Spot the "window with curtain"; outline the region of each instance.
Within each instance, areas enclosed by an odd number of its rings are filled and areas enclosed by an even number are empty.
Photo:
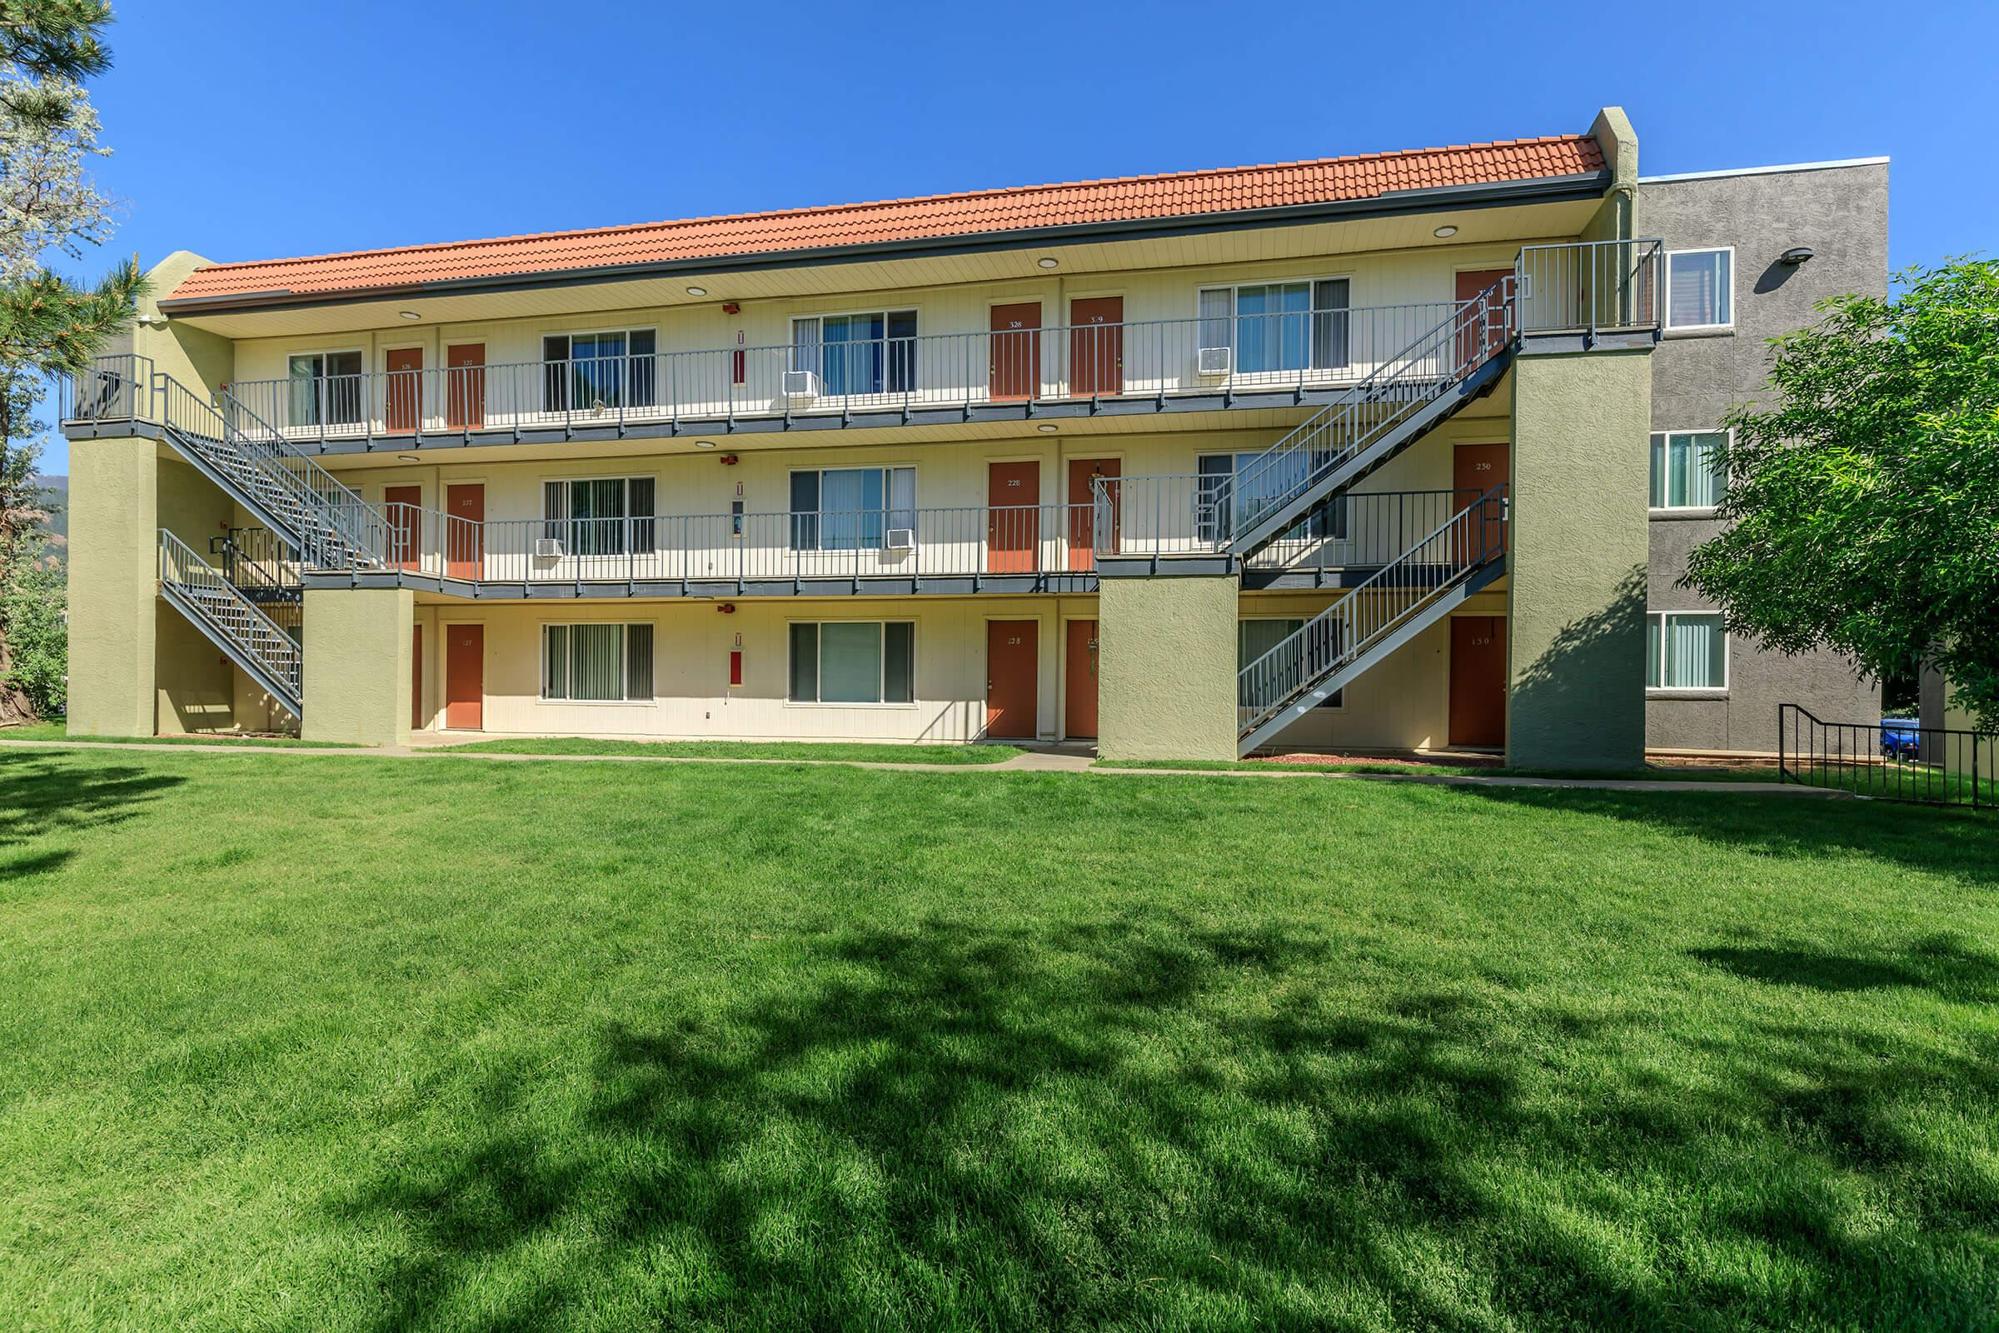
[[[1668,294],[1666,326],[1670,329],[1724,327],[1732,324],[1732,253],[1726,248],[1670,252],[1667,257]]]
[[[1238,673],[1277,649],[1305,625],[1303,618],[1269,618],[1265,619],[1243,619],[1238,621]],[[1303,672],[1302,647],[1294,647],[1292,660],[1279,660],[1275,667],[1280,677],[1295,679]],[[1341,692],[1336,692],[1321,704],[1319,708],[1338,708],[1341,704]],[[1239,683],[1239,707],[1251,707],[1247,686]]]
[[[653,697],[653,627],[649,624],[549,624],[543,626],[543,670],[541,698],[552,701],[593,702],[650,701]]]
[[[544,407],[551,411],[592,411],[655,406],[657,378],[656,335],[655,330],[627,330],[593,333],[544,336]]]
[[[1672,690],[1719,690],[1727,688],[1728,642],[1720,613],[1648,613],[1648,688]]]
[[[654,550],[655,482],[651,477],[548,480],[544,484],[544,536],[561,540],[565,552],[572,555],[601,555]]]
[[[1724,479],[1719,465],[1720,449],[1726,441],[1726,432],[1658,432],[1651,435],[1650,506],[1654,509],[1703,509],[1715,507],[1721,501]]]
[[[917,316],[913,310],[802,317],[794,319],[791,370],[815,372],[820,378],[820,392],[830,396],[909,392],[915,387]]]
[[[1199,346],[1234,349],[1234,371],[1243,374],[1342,368],[1349,364],[1348,279],[1317,280],[1203,289],[1199,292]]]
[[[293,355],[288,360],[290,425],[357,425],[362,420],[363,388],[363,355],[359,350]]]
[[[793,551],[882,549],[888,529],[916,527],[914,467],[800,470],[791,473],[791,544]]]
[[[1310,473],[1323,472],[1331,460],[1326,454],[1301,452],[1289,457],[1265,461],[1261,451],[1202,456],[1197,459],[1201,500],[1197,510],[1198,539],[1212,543],[1225,540],[1306,486]],[[1347,534],[1347,507],[1344,495],[1314,509],[1282,534],[1278,540],[1344,540]]]
[[[908,703],[913,701],[913,622],[794,622],[790,627],[790,699],[795,702],[842,703]]]

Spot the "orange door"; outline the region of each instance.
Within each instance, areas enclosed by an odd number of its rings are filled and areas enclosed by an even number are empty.
[[[988,621],[988,700],[986,733],[989,737],[1031,739],[1036,735],[1038,686],[1037,673],[1038,627],[1037,621]]]
[[[1462,616],[1451,618],[1451,653],[1449,669],[1449,743],[1454,746],[1497,748],[1505,744],[1506,680],[1506,626],[1503,617]]]
[[[447,578],[477,580],[483,575],[484,488],[482,483],[448,485],[446,489],[446,531],[444,539]]]
[[[485,381],[484,344],[466,344],[447,346],[447,425],[454,429],[481,429],[484,423]]]
[[[989,394],[994,401],[1033,399],[1039,388],[1041,307],[1038,302],[994,306],[991,311]]]
[[[444,627],[447,646],[445,726],[452,729],[477,730],[483,726],[483,626],[455,624]]]
[[[418,431],[422,413],[422,348],[400,348],[386,352],[386,430],[393,434],[408,434]]]
[[[987,550],[988,573],[1033,573],[1037,569],[1039,550],[1039,489],[1040,465],[1038,461],[990,463]]]
[[[390,546],[388,556],[390,565],[405,569],[415,569],[419,562],[419,507],[421,503],[421,487],[413,485],[385,487],[383,495],[387,513]]]
[[[412,671],[411,694],[412,717],[411,726],[413,730],[421,730],[424,724],[423,699],[422,626],[412,626]]]
[[[1461,370],[1475,366],[1500,347],[1504,337],[1504,313],[1495,306],[1489,308],[1484,325],[1466,328],[1459,337],[1459,361]],[[1457,302],[1461,304],[1479,295],[1501,279],[1513,276],[1510,269],[1460,271],[1456,276],[1455,293]]]
[[[1454,451],[1454,484],[1453,511],[1463,509],[1497,486],[1504,485],[1509,481],[1509,446],[1504,443],[1457,445]],[[1476,522],[1463,529],[1465,537],[1458,555],[1461,562],[1481,549],[1487,556],[1506,550],[1507,531],[1501,502],[1495,497],[1483,506]]]
[[[1070,620],[1066,626],[1064,736],[1070,739],[1094,739],[1098,733],[1098,621]]]
[[[1122,297],[1109,297],[1073,300],[1071,304],[1071,391],[1073,396],[1115,396],[1123,393]]]
[[[1120,475],[1120,462],[1116,459],[1071,459],[1068,465],[1068,502],[1071,506],[1068,548],[1068,570],[1082,572],[1094,570],[1095,539],[1094,495],[1093,480],[1099,477],[1116,480]],[[1107,549],[1115,550],[1118,532],[1117,489],[1113,486],[1107,489],[1111,504],[1111,530],[1106,543]]]

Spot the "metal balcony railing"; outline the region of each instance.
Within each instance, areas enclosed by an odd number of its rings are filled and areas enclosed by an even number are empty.
[[[1218,317],[701,350],[236,382],[229,392],[293,441],[373,439],[431,433],[723,422],[744,419],[1075,400],[1330,390],[1358,383],[1453,307],[1447,302]]]
[[[1605,333],[1642,333],[1660,329],[1664,252],[1660,239],[1625,239],[1525,246],[1518,254],[1515,272],[1514,324],[1520,335],[1573,334],[1593,337]]]

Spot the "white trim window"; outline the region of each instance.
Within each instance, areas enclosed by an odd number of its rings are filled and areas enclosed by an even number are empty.
[[[870,467],[793,470],[790,475],[791,550],[800,551],[883,550],[888,530],[916,528],[915,467]]]
[[[794,317],[790,370],[818,376],[818,394],[841,396],[909,392],[915,388],[917,321],[916,310],[891,310]]]
[[[544,408],[551,412],[612,410],[653,407],[656,402],[656,331],[648,328],[544,335],[543,340]]]
[[[1197,537],[1204,542],[1220,542],[1249,527],[1268,510],[1279,505],[1304,487],[1311,474],[1323,474],[1331,455],[1321,451],[1301,451],[1267,460],[1265,450],[1235,453],[1197,455],[1198,488]],[[1344,494],[1319,505],[1280,535],[1279,541],[1345,540],[1348,529],[1348,500]]]
[[[1232,372],[1239,375],[1342,369],[1349,365],[1349,279],[1335,278],[1205,287],[1198,290],[1199,346],[1203,349],[1231,348]]]
[[[298,426],[354,425],[362,422],[363,382],[363,354],[359,349],[295,354],[288,357],[289,397],[289,425]]]
[[[1669,251],[1666,257],[1668,294],[1666,314],[1666,329],[1675,331],[1730,328],[1733,323],[1733,247],[1718,247],[1703,249]]]
[[[544,508],[544,537],[561,541],[565,555],[606,555],[655,550],[655,479],[650,476],[547,480],[543,484]]]
[[[1240,673],[1255,662],[1276,650],[1305,626],[1305,619],[1296,617],[1242,617],[1238,622],[1239,707],[1247,708],[1252,706],[1246,683],[1240,680]],[[1336,691],[1316,707],[1323,709],[1341,708],[1343,691]],[[1302,662],[1298,662],[1283,673],[1294,679],[1302,677]],[[1302,645],[1294,645],[1294,653],[1303,653]]]
[[[822,622],[792,622],[789,627],[789,700],[794,703],[907,704],[914,702],[914,622],[905,621],[826,621]]]
[[[653,698],[653,663],[654,629],[650,623],[559,623],[542,625],[542,700],[568,702],[651,702]]]
[[[1729,641],[1720,612],[1650,612],[1647,616],[1647,689],[1655,691],[1725,691],[1728,687],[1729,663]]]
[[[1712,510],[1722,499],[1725,480],[1720,464],[1720,454],[1729,437],[1726,431],[1670,431],[1651,434],[1649,507],[1655,511],[1691,510],[1696,511]]]

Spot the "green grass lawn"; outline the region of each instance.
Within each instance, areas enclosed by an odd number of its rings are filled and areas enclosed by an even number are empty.
[[[911,1327],[1988,1328],[1999,1296],[1999,862],[1990,821],[1907,807],[1741,795],[770,767],[492,763],[85,751],[0,753],[0,1324],[41,1327]]]
[[[527,737],[467,743],[450,747],[454,752],[556,755],[683,757],[738,759],[842,761],[975,765],[996,764],[1024,753],[1017,747],[999,744],[900,744],[833,742],[627,741],[583,737]]]
[[[65,722],[62,718],[0,728],[0,741],[69,741],[79,744],[203,745],[208,746],[263,747],[360,748],[341,742],[308,742],[292,737],[235,736],[223,733],[135,737],[71,737],[67,735]]]
[[[1641,769],[1597,773],[1440,762],[1388,762],[1355,758],[1314,762],[1254,759],[1230,761],[1214,760],[1096,760],[1092,766],[1098,768],[1193,772],[1291,772],[1418,776],[1547,777],[1551,778],[1637,781],[1779,782],[1780,776],[1775,766],[1722,767],[1707,765],[1671,766],[1649,764]]]

